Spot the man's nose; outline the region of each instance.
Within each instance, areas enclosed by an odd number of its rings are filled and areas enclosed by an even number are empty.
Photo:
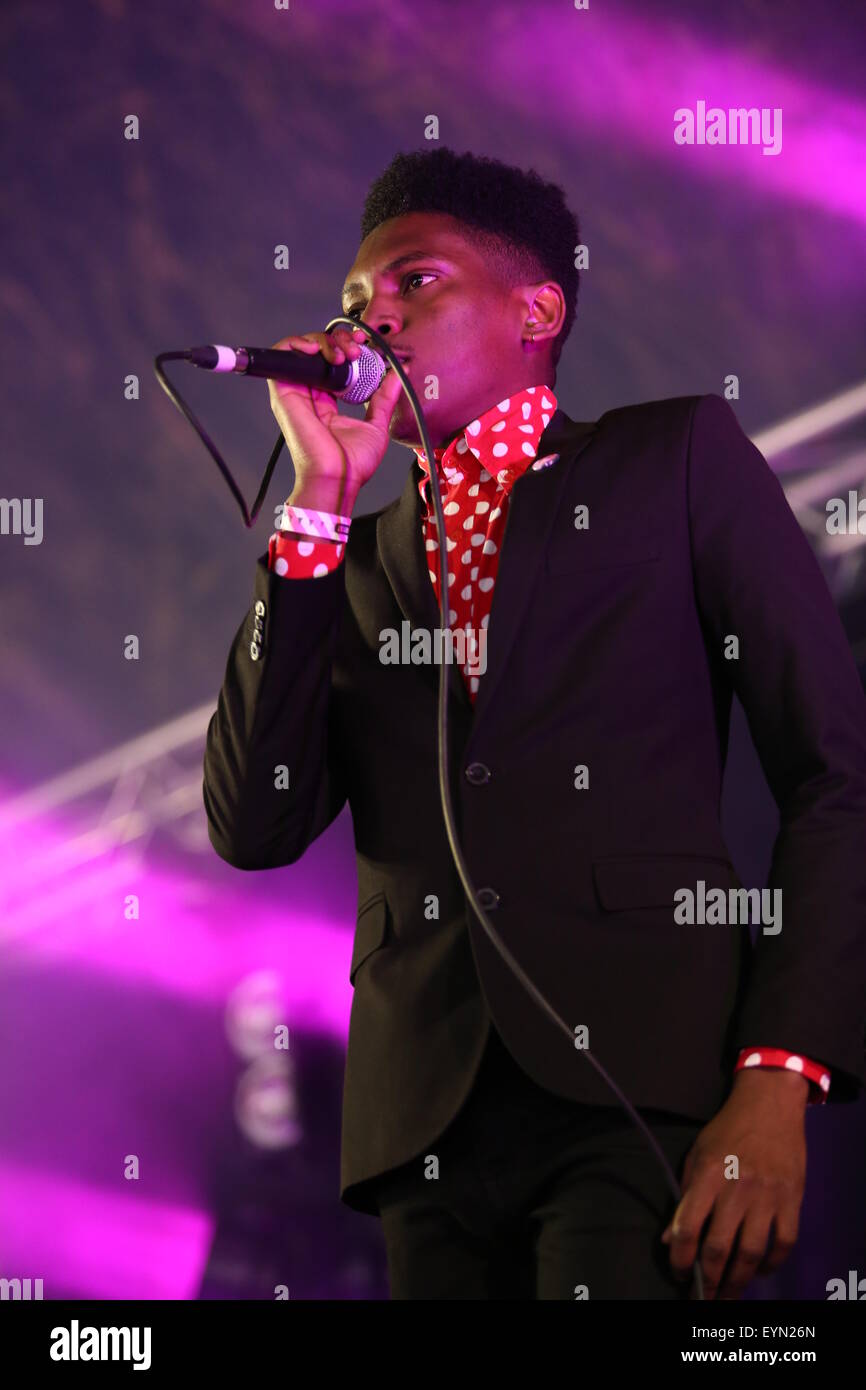
[[[402,317],[396,310],[384,305],[377,305],[373,301],[361,317],[361,321],[372,327],[384,337],[397,336],[402,326]]]

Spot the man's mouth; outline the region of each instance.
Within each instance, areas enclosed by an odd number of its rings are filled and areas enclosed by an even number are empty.
[[[396,352],[394,355],[400,363],[405,373],[410,376],[410,370],[411,356]],[[386,370],[391,370],[393,365],[390,359],[386,362]]]

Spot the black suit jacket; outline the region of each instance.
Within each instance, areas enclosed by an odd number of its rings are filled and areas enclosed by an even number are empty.
[[[557,451],[558,463],[520,477],[512,491],[488,631],[487,662],[474,711],[456,664],[449,668],[450,778],[458,832],[474,884],[499,896],[491,918],[513,953],[570,1026],[588,1026],[588,1045],[633,1102],[707,1121],[727,1098],[737,1049],[762,1043],[804,1053],[833,1068],[831,1099],[854,1100],[863,1081],[866,878],[866,701],[844,633],[820,570],[774,475],[721,397],[707,394],[609,410],[595,423],[575,423],[558,409],[540,440],[539,456]],[[254,601],[236,636],[207,740],[203,788],[211,842],[222,859],[247,871],[295,863],[349,800],[357,849],[358,909],[351,973],[354,990],[344,1088],[341,1199],[358,1210],[376,1210],[364,1181],[427,1150],[457,1112],[471,1088],[492,1019],[516,1060],[537,1083],[580,1102],[618,1104],[606,1085],[514,980],[470,911],[448,849],[437,786],[436,728],[437,666],[381,664],[382,630],[440,626],[422,538],[418,465],[414,461],[399,500],[353,522],[343,565],[323,579],[282,580],[257,561]],[[748,926],[675,924],[674,893],[685,887],[740,887],[718,820],[731,698],[737,692],[782,818],[768,887],[782,889],[782,930],[751,941]],[[589,528],[575,529],[575,507],[589,506]],[[277,766],[289,768],[289,789],[275,790]],[[576,789],[575,768],[588,768],[589,787]]]

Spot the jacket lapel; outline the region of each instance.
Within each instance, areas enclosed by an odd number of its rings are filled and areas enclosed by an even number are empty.
[[[558,462],[536,471],[531,466],[512,487],[488,628],[485,673],[481,676],[474,709],[458,664],[449,665],[449,691],[461,707],[477,722],[495,692],[522,619],[545,550],[567,474],[576,458],[594,437],[596,422],[574,422],[558,408],[539,440],[538,459],[558,453]],[[377,543],[384,570],[404,617],[416,628],[431,631],[442,624],[429,574],[422,527],[422,503],[417,487],[422,475],[416,461],[412,464],[401,497],[381,514],[377,522]],[[429,669],[431,681],[438,687],[439,669],[433,664]]]

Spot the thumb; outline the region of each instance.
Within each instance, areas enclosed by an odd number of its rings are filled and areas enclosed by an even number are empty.
[[[672,1240],[675,1221],[680,1209],[679,1203],[660,1239],[663,1243],[668,1244]]]
[[[689,1151],[684,1162],[680,1182],[681,1192],[684,1198],[689,1186],[694,1164],[694,1146]],[[672,1239],[674,1224],[683,1202],[679,1202],[671,1219],[662,1235],[661,1240],[667,1244]]]
[[[396,405],[403,388],[402,383],[395,369],[386,372],[381,383],[366,403],[366,422],[387,430]]]

